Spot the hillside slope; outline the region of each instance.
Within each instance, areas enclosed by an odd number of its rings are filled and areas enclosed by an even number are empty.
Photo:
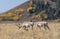
[[[3,21],[24,21],[37,20],[52,20],[59,19],[60,21],[60,11],[59,2],[60,4],[59,0],[58,1],[58,2],[50,0],[46,1],[41,1],[39,0],[35,1],[37,0],[33,1],[32,0],[28,1],[12,9],[7,11],[7,12],[2,13],[4,14],[0,14],[0,20]]]
[[[1,14],[0,15],[0,20],[10,20],[8,19],[13,20],[17,20],[20,19],[20,16],[22,20],[22,17],[21,17],[23,14],[23,18],[27,13],[27,11],[26,11],[29,6],[29,4],[30,3],[26,2],[22,4],[13,8],[14,9],[8,10],[8,11]],[[16,19],[14,19],[14,18],[15,18]]]

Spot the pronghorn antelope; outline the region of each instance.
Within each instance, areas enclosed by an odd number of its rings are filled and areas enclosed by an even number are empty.
[[[43,21],[39,22],[37,22],[37,27],[41,29],[41,27],[44,27],[45,29],[48,28],[49,30],[48,23],[49,22]]]
[[[28,30],[29,27],[33,27],[31,28],[33,29],[34,22],[24,22],[20,25],[25,29],[23,30]]]
[[[20,28],[18,29],[23,28],[25,29],[23,30],[28,30],[29,27],[33,27],[31,28],[33,29],[34,22],[23,22],[23,23],[16,25]]]

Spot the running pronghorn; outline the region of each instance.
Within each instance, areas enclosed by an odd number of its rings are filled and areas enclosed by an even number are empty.
[[[49,30],[48,23],[47,21],[41,21],[39,22],[35,22],[37,23],[37,27],[41,29],[41,27],[44,27],[45,29],[48,28]]]
[[[23,30],[28,30],[29,27],[32,27],[33,30],[34,22],[24,22],[24,24],[23,22],[21,26],[25,29]]]
[[[24,23],[20,23],[17,25],[19,29],[24,28],[24,30],[28,30],[28,29],[30,26],[33,30],[34,22],[22,22]]]

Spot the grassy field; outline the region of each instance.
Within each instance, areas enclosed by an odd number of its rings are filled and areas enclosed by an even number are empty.
[[[47,29],[46,31],[44,28],[40,29],[35,26],[34,25],[34,29],[32,31],[30,27],[29,29],[30,30],[26,31],[22,29],[18,30],[18,29],[17,25],[16,27],[17,23],[0,23],[0,39],[60,39],[60,23],[58,23],[50,22],[49,24],[50,30]]]

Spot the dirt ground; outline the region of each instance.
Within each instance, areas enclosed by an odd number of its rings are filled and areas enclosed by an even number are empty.
[[[18,30],[18,29],[17,25],[16,27],[17,23],[0,23],[0,39],[60,39],[60,23],[57,23],[52,22],[48,23],[50,30],[46,29],[46,31],[43,27],[40,29],[36,27],[38,26],[34,26],[33,30],[32,31],[30,27],[28,31],[23,30],[23,28],[22,28]]]

